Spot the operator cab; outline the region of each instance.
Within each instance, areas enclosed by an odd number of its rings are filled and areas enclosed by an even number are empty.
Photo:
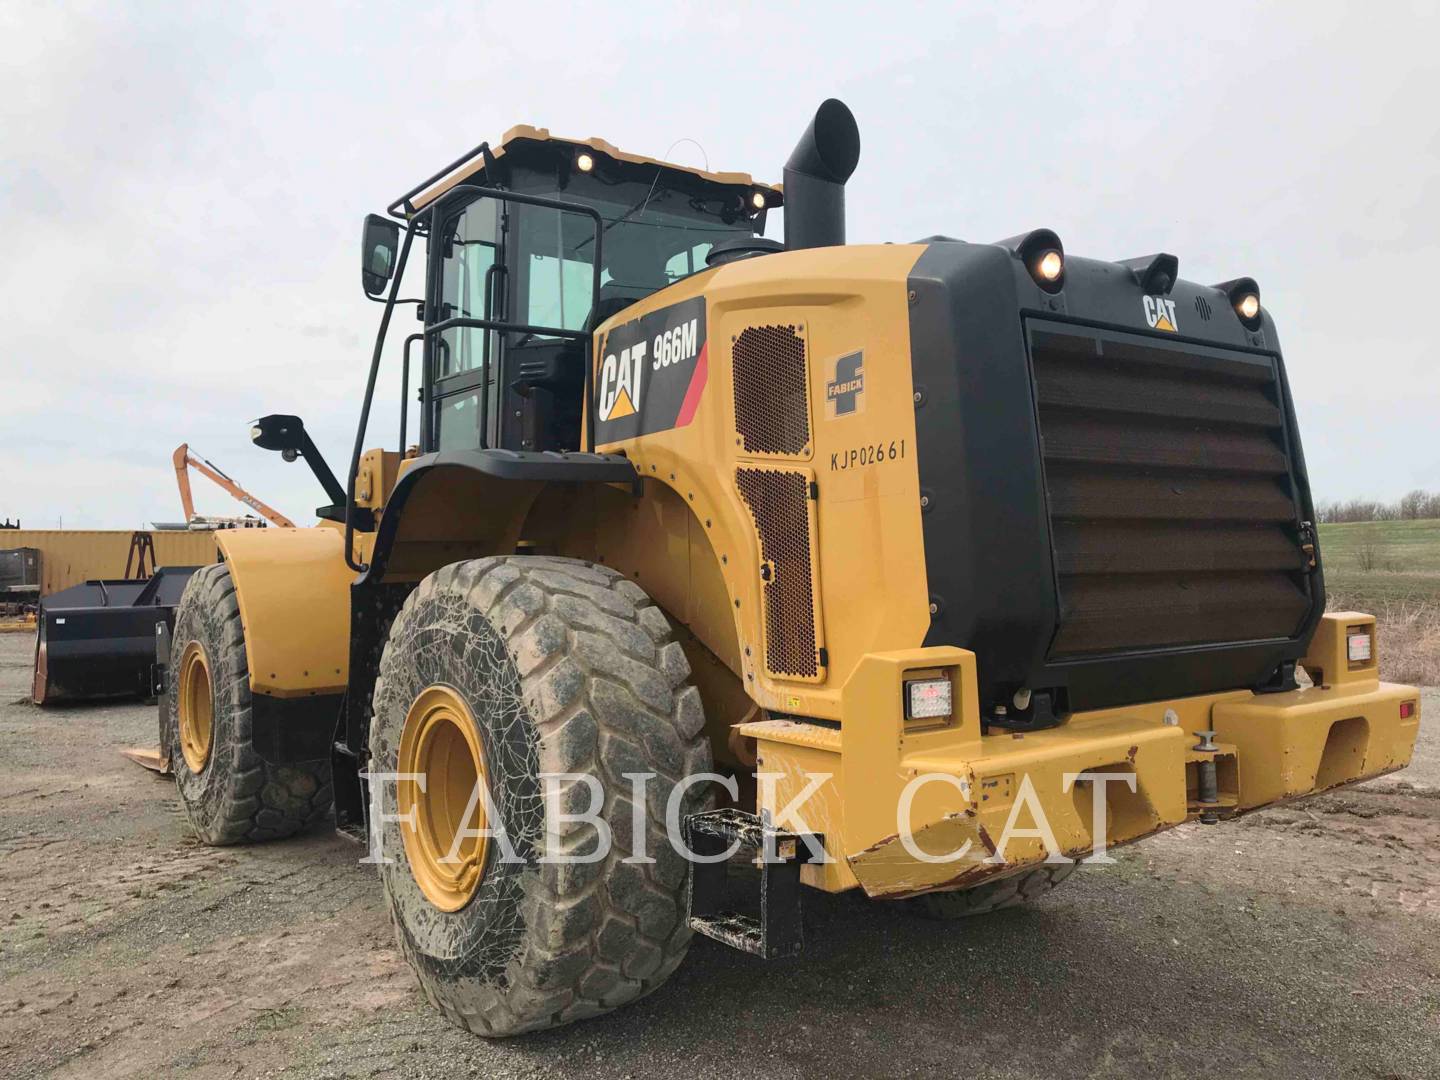
[[[493,150],[484,145],[397,201],[390,210],[428,240],[423,369],[420,430],[421,452],[489,447],[516,450],[576,450],[581,448],[581,420],[592,333],[597,326],[639,299],[708,267],[706,257],[717,244],[749,241],[763,234],[767,210],[781,204],[781,191],[740,173],[709,173],[623,153],[601,140],[561,140],[543,129],[517,127]],[[374,295],[389,281],[398,229],[373,215],[366,231],[366,291]],[[389,227],[390,253],[377,252],[372,232]]]

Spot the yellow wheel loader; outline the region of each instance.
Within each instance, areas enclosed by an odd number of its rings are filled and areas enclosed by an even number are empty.
[[[191,822],[212,844],[283,837],[333,815],[377,866],[400,944],[429,998],[453,1021],[483,1035],[511,1035],[602,1013],[654,991],[679,964],[696,932],[770,959],[801,949],[803,889],[858,890],[946,919],[1031,900],[1107,849],[1194,820],[1212,822],[1405,766],[1417,734],[1418,691],[1380,681],[1374,619],[1359,613],[1327,613],[1311,495],[1276,328],[1249,277],[1206,287],[1184,279],[1169,253],[1112,262],[1073,256],[1043,227],[999,242],[845,243],[844,185],[859,161],[859,136],[851,111],[834,99],[821,106],[775,185],[630,155],[607,143],[520,126],[439,171],[363,225],[362,285],[384,307],[344,492],[292,416],[257,421],[256,443],[309,461],[332,495],[318,528],[221,532],[222,562],[193,577],[168,642],[161,733]],[[364,449],[383,347],[396,309],[419,316],[406,342],[398,443]],[[763,237],[768,212],[784,205],[784,243]]]

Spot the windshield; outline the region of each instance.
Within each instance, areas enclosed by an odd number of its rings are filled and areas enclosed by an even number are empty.
[[[754,236],[755,222],[735,214],[727,223],[722,202],[702,200],[667,188],[639,183],[612,184],[573,185],[559,196],[595,207],[603,219],[600,284],[601,320],[628,303],[706,268],[705,257],[714,245],[725,239]],[[516,316],[530,325],[582,330],[589,320],[594,256],[594,223],[582,215],[548,208],[520,205],[514,208],[522,261]]]

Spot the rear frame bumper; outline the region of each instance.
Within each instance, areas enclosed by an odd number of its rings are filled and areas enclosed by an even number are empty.
[[[1303,663],[1316,685],[1278,694],[1231,691],[1074,714],[1056,728],[1030,732],[981,731],[974,654],[950,646],[871,654],[859,665],[843,689],[843,717],[838,728],[790,720],[767,720],[741,725],[740,733],[756,740],[761,810],[770,812],[778,826],[825,834],[830,863],[802,867],[802,881],[830,892],[859,886],[873,897],[896,897],[966,887],[1050,861],[1083,857],[1199,818],[1220,819],[1397,770],[1409,763],[1419,725],[1419,690],[1378,680],[1377,643],[1369,663],[1352,667],[1345,659],[1345,634],[1375,627],[1373,617],[1345,611],[1324,617]],[[951,674],[956,712],[944,725],[925,728],[903,719],[901,704],[905,678],[938,670]],[[1203,803],[1200,779],[1210,762],[1218,791]],[[796,818],[784,810],[807,790]]]

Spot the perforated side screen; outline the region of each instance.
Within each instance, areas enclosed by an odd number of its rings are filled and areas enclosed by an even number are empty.
[[[801,455],[810,444],[806,350],[803,327],[788,325],[762,325],[745,328],[732,344],[736,434],[745,453]]]
[[[737,489],[750,511],[761,545],[767,670],[774,675],[811,679],[819,677],[821,665],[816,625],[815,588],[811,547],[811,506],[808,471],[758,467],[738,467],[736,473]]]

